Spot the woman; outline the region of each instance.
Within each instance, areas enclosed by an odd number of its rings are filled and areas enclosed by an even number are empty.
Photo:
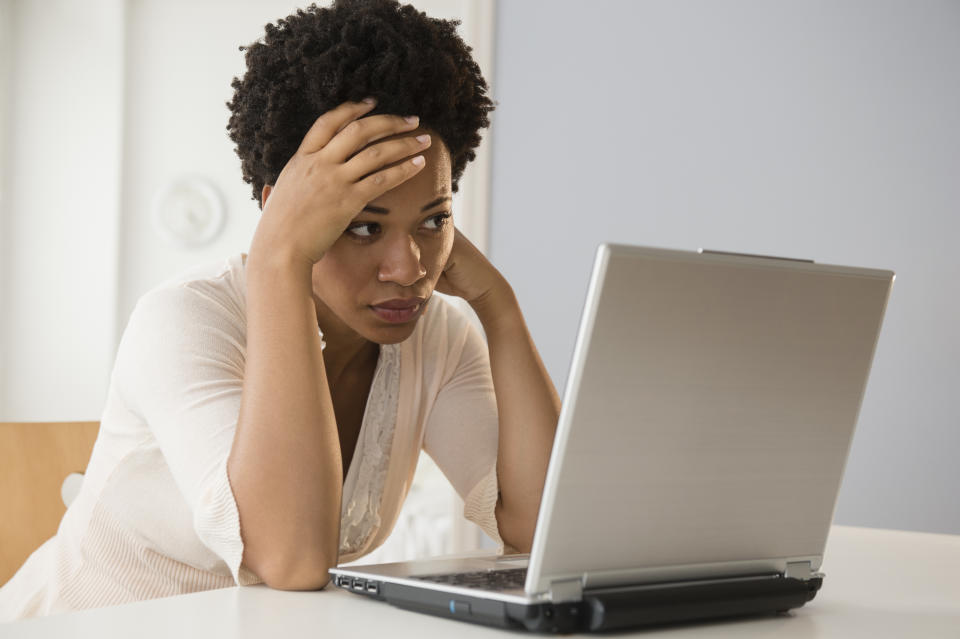
[[[509,283],[454,226],[450,199],[492,110],[483,78],[451,22],[432,19],[393,0],[343,0],[324,10],[313,5],[267,27],[265,41],[248,47],[246,76],[235,82],[228,129],[263,212],[248,252],[167,281],[140,298],[121,340],[98,438],[81,493],[68,510],[56,535],[35,552],[0,593],[0,621],[260,581],[279,589],[318,589],[327,585],[329,568],[369,553],[386,539],[396,520],[422,448],[433,457],[465,501],[465,513],[505,548],[529,552],[560,402],[534,346]],[[487,344],[465,317],[434,291],[465,298],[482,321]]]

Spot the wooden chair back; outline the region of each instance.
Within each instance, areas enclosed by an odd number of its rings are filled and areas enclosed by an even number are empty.
[[[7,583],[34,550],[55,534],[66,509],[61,496],[61,486],[69,474],[86,470],[99,429],[99,422],[9,422],[0,424],[0,585]]]

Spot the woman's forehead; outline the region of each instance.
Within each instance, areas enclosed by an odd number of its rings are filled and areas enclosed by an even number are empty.
[[[451,196],[451,166],[449,154],[442,143],[438,144],[438,139],[434,138],[430,147],[422,152],[426,160],[425,165],[416,175],[369,202],[370,205],[389,210],[400,209],[407,211],[414,209],[419,214],[422,207],[443,196]],[[410,158],[406,157],[400,162],[409,162]]]

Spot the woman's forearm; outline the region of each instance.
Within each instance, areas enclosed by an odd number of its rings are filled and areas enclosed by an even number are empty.
[[[522,552],[530,551],[545,479],[560,410],[560,399],[535,347],[512,289],[505,280],[491,295],[473,304],[486,333],[499,417],[499,438],[497,470],[501,496],[496,507],[497,522],[504,542]]]
[[[270,255],[261,256],[252,249],[247,262],[247,345],[242,401],[235,437],[228,462],[228,473],[238,508],[244,548],[244,564],[270,586],[283,589],[314,589],[323,587],[329,579],[327,570],[337,562],[342,492],[342,465],[338,432],[322,354],[309,266]]]

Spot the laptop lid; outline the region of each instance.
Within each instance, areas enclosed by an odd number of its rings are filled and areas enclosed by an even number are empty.
[[[827,265],[798,260],[605,244],[598,249],[565,392],[529,563],[525,592],[552,593],[554,599],[577,598],[579,588],[774,573],[802,576],[819,568],[894,274],[889,271]]]

